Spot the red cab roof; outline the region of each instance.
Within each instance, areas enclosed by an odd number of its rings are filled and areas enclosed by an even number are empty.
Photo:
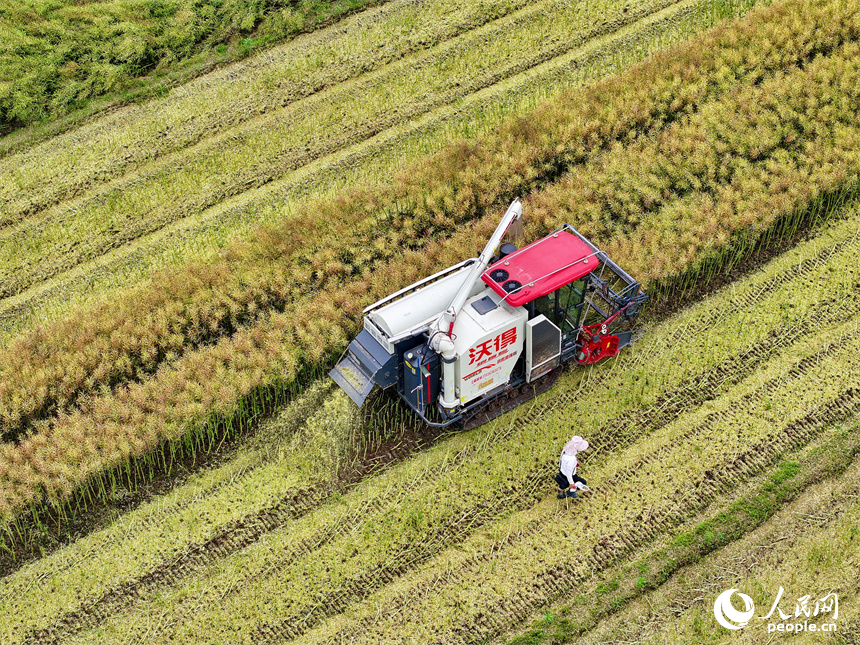
[[[552,292],[564,285],[572,282],[598,268],[599,262],[593,249],[572,233],[565,231],[559,231],[535,242],[505,257],[488,268],[481,277],[484,282],[512,306],[521,306],[539,297]]]

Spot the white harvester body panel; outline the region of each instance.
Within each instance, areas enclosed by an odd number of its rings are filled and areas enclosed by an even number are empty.
[[[509,382],[511,373],[524,348],[525,326],[528,316],[527,310],[521,307],[511,307],[488,287],[467,300],[455,322],[453,330],[454,348],[456,355],[456,395],[462,405],[486,394],[499,386],[504,386]]]
[[[371,311],[365,316],[364,328],[393,355],[394,351],[391,339],[425,327],[434,322],[445,309],[461,288],[470,272],[470,266],[466,265],[456,271],[413,290],[415,286],[428,281],[423,280],[403,290],[406,294],[393,301],[378,308],[370,307]],[[480,280],[473,284],[472,292],[478,293],[486,287]],[[439,273],[443,274],[452,268]]]

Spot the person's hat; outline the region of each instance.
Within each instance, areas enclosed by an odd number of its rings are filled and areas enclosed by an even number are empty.
[[[567,454],[575,454],[578,452],[586,450],[589,445],[587,440],[577,435],[572,437],[570,441],[564,446],[563,452]]]

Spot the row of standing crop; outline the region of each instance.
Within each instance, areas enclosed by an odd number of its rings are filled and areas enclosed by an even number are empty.
[[[548,229],[570,220],[581,221],[585,233],[606,241],[605,248],[635,275],[649,282],[698,266],[704,257],[716,257],[718,266],[736,237],[757,238],[777,221],[822,197],[860,183],[860,130],[853,107],[860,98],[859,67],[860,43],[854,42],[840,46],[833,57],[819,57],[803,67],[781,71],[755,84],[740,87],[667,128],[656,137],[638,140],[627,147],[618,146],[585,168],[569,174],[530,201],[532,210]],[[856,188],[840,197],[850,199]]]
[[[156,267],[163,271],[218,252],[229,239],[248,235],[255,226],[277,221],[280,228],[293,214],[296,204],[310,198],[333,194],[347,187],[382,181],[396,173],[408,161],[445,147],[451,140],[486,133],[512,113],[531,110],[537,103],[564,88],[578,87],[606,77],[647,57],[650,53],[696,34],[720,20],[706,0],[685,0],[552,59],[451,104],[437,108],[419,119],[388,129],[373,138],[325,156],[256,189],[252,189],[194,215],[182,219],[44,281],[17,295],[0,301],[0,345],[34,324],[67,316],[70,311],[122,287],[143,282]],[[748,5],[733,5],[732,11],[743,13]]]
[[[44,281],[16,296],[0,301],[0,345],[35,323],[66,316],[71,310],[115,289],[142,282],[157,267],[181,266],[204,255],[217,253],[228,239],[244,236],[255,226],[278,221],[280,227],[293,211],[296,203],[314,196],[330,195],[345,187],[381,181],[398,171],[408,159],[414,159],[446,146],[453,138],[472,137],[491,130],[511,113],[532,109],[539,101],[558,92],[561,87],[580,87],[627,67],[672,42],[678,42],[718,22],[721,16],[706,0],[685,0],[586,44],[449,105],[442,106],[416,120],[389,129],[367,140],[319,159],[269,183],[173,223]],[[725,3],[726,11],[742,13],[749,8],[746,3]]]
[[[283,299],[284,283],[290,284],[282,274],[291,257],[282,246],[276,245],[283,265],[271,264],[266,260],[273,259],[273,249],[252,248],[251,265],[237,271],[235,255],[228,255],[219,263],[196,264],[186,272],[167,278],[167,284],[130,295],[121,306],[134,309],[129,316],[117,315],[115,304],[101,306],[82,314],[87,320],[76,319],[63,321],[61,329],[53,328],[31,336],[28,345],[38,345],[40,354],[52,353],[51,345],[58,342],[83,349],[74,355],[74,368],[67,368],[68,363],[43,366],[32,360],[23,370],[33,377],[21,380],[34,395],[12,405],[23,409],[18,414],[3,415],[8,425],[4,436],[14,435],[28,419],[38,419],[73,402],[77,396],[103,384],[120,382],[151,373],[153,364],[175,355],[185,345],[192,346],[225,335]],[[290,226],[278,234],[293,236],[293,249],[316,233],[302,216],[303,235]],[[335,270],[339,267],[333,242],[315,262]],[[115,333],[98,338],[93,344],[87,342],[104,317]],[[9,353],[20,357],[16,363],[20,366],[28,353],[18,343]],[[185,279],[184,291],[193,293],[194,301],[189,303],[175,287]],[[421,231],[408,232],[388,244],[405,244],[408,235],[420,235]],[[116,218],[104,213],[97,218],[113,228]],[[177,202],[156,191],[157,199],[172,206]],[[68,232],[62,222],[56,222],[63,229],[62,244],[68,246]],[[271,236],[263,235],[258,246],[273,245]],[[344,225],[337,233],[337,239],[343,240],[348,226]],[[18,245],[9,244],[16,255],[26,256]],[[208,172],[222,164],[213,162],[204,164]],[[279,145],[278,138],[266,132],[266,139]],[[52,378],[50,371],[62,370],[62,376]],[[44,244],[44,230],[39,231],[39,245]],[[21,272],[10,271],[9,275],[20,279]],[[174,179],[178,173],[173,168],[169,174]],[[147,222],[153,219],[152,213],[148,210]],[[303,275],[289,277],[303,280]],[[89,242],[96,238],[88,233]],[[253,145],[255,157],[259,152]]]
[[[702,51],[685,50],[692,61],[677,56],[666,70],[668,55],[616,79],[547,103],[527,118],[515,119],[497,133],[447,150],[401,177],[396,187],[353,190],[348,196],[305,206],[282,227],[269,226],[248,243],[235,244],[215,262],[198,262],[181,271],[157,276],[152,284],[138,288],[110,303],[88,308],[16,340],[2,354],[1,369],[20,376],[0,396],[0,411],[9,436],[102,386],[144,377],[184,347],[216,341],[270,308],[279,308],[310,290],[327,288],[327,281],[346,282],[388,260],[400,247],[419,248],[429,238],[448,235],[464,222],[553,177],[558,168],[577,165],[622,133],[644,132],[700,102],[715,99],[736,82],[762,73],[738,56],[725,69],[720,44],[727,49],[744,39],[751,59],[770,55],[777,69],[810,55],[808,48],[781,59],[776,54],[786,42],[820,40],[819,49],[846,39],[852,34],[852,23],[835,19],[829,37],[799,24],[766,47],[753,39],[754,25],[768,19],[760,18],[706,35]],[[702,79],[720,70],[717,84],[703,83]],[[713,49],[714,53],[708,61],[699,58]],[[774,19],[782,19],[781,10],[774,9]],[[605,246],[613,239],[598,239]]]
[[[388,212],[385,235],[378,234],[379,219],[372,216],[374,191],[366,190],[353,197],[314,206],[322,240],[337,235],[338,243],[313,245],[305,251],[295,251],[296,236],[270,234],[268,248],[246,248],[244,257],[271,258],[292,253],[291,266],[259,272],[274,277],[282,310],[265,316],[252,325],[165,364],[152,377],[86,400],[83,406],[46,421],[44,430],[17,444],[4,446],[5,466],[10,477],[1,509],[6,516],[45,495],[58,501],[77,489],[90,474],[125,463],[129,457],[143,455],[165,440],[175,441],[194,430],[211,433],[218,419],[245,418],[304,371],[321,368],[345,345],[363,306],[441,265],[459,260],[465,249],[479,248],[493,217],[485,216],[479,227],[424,246],[417,241],[439,236],[466,223],[483,201],[498,201],[514,185],[490,186],[485,168],[504,168],[518,161],[501,153],[511,144],[500,133],[495,152],[482,145],[463,145],[403,180],[405,191],[424,192],[421,201],[401,203],[400,212]],[[782,215],[800,215],[827,190],[854,191],[857,159],[852,137],[856,137],[856,114],[838,114],[845,122],[836,140],[811,131],[796,155],[806,166],[821,168],[821,176],[806,176],[808,182],[818,179],[823,185],[808,184],[793,201],[782,205]],[[829,85],[827,71],[837,79],[850,78],[857,65],[850,59],[856,45],[849,41],[795,73],[786,72],[794,81],[807,83],[813,98],[853,96],[857,85]],[[638,230],[653,233],[666,245],[684,246],[683,241],[698,234],[699,211],[673,218],[669,226],[661,225],[660,216],[644,219]],[[561,105],[567,98],[537,110],[537,124],[518,121],[499,132],[517,132],[525,139],[540,139],[558,155],[558,141],[538,128],[541,117],[559,126]],[[21,380],[7,386],[5,399],[17,404],[3,415],[13,423],[28,423],[19,405],[33,392],[50,392],[50,381],[23,393]],[[755,174],[750,182],[729,184],[745,204],[770,198],[772,185]],[[100,386],[79,364],[46,362],[44,367],[78,379],[73,396]],[[132,338],[144,359],[158,369],[160,358],[147,339]],[[658,277],[668,278],[695,265],[698,256],[690,252]],[[453,165],[441,168],[440,184],[410,184],[431,170],[440,171],[440,159]],[[776,177],[783,167],[794,168],[793,158],[770,159],[766,169]],[[673,77],[664,83],[682,94],[702,85],[702,78],[685,86]],[[358,211],[349,230],[338,230],[337,217],[353,209]],[[738,234],[749,227],[748,213],[742,208],[733,220]],[[515,184],[531,180],[522,172],[501,172]],[[659,118],[661,101],[641,107],[653,119]],[[258,285],[239,282],[236,295],[246,297],[249,285],[265,293]],[[601,122],[579,122],[580,128],[601,132]],[[120,349],[117,363],[127,370],[132,361]],[[534,167],[540,147],[524,148]],[[844,41],[857,25],[849,22],[845,33],[835,32]],[[796,60],[803,53],[795,51],[774,60]],[[612,104],[598,111],[613,114],[622,105]],[[739,61],[740,70],[723,70],[719,78],[744,72]],[[759,20],[754,17],[737,28],[747,29]],[[116,368],[108,363],[102,374],[109,377]],[[750,56],[763,54],[757,45],[751,45]],[[844,166],[827,165],[835,156]],[[372,214],[356,226],[360,213]],[[606,90],[605,84],[594,89],[595,96]],[[845,145],[835,149],[828,146],[834,140]],[[612,251],[613,239],[600,241]],[[778,15],[789,5],[782,5],[771,12]],[[750,73],[754,81],[761,72],[757,68]],[[396,257],[404,247],[415,249]],[[680,102],[693,105],[691,96]],[[722,185],[714,179],[713,190]],[[354,242],[343,247],[342,239]]]

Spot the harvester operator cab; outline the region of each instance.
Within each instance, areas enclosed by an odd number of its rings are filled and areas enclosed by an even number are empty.
[[[539,297],[530,303],[529,308],[530,319],[542,314],[560,329],[562,352],[575,345],[579,332],[579,325],[581,316],[585,303],[585,298],[588,287],[588,281],[583,277],[569,284],[561,287],[555,291]]]
[[[612,356],[635,340],[632,327],[642,303],[647,297],[638,283],[572,226],[565,225],[543,238],[519,250],[510,253],[503,259],[490,266],[482,276],[483,281],[511,305],[527,308],[529,321],[541,315],[559,330],[561,339],[560,362],[573,358],[586,365]]]

